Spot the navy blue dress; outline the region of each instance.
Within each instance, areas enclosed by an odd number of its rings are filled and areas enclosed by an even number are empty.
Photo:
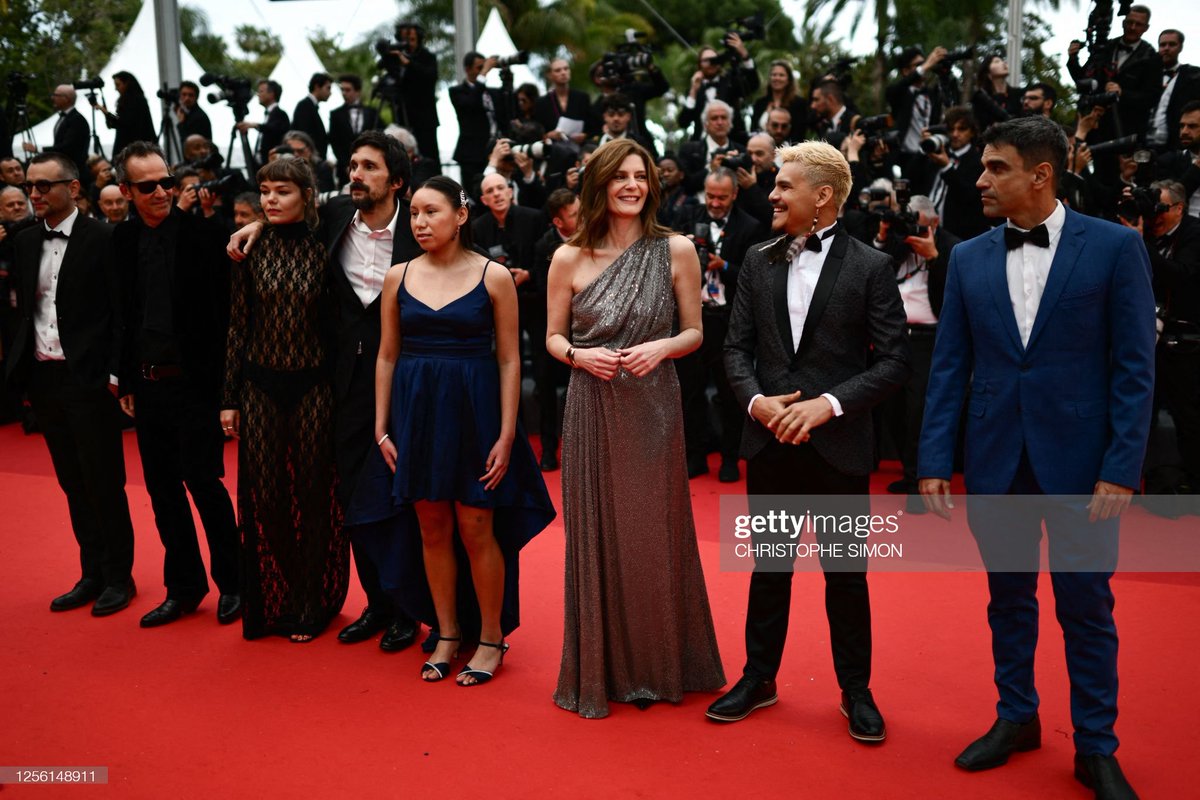
[[[505,636],[519,625],[519,551],[557,516],[530,446],[519,420],[506,475],[492,491],[478,479],[486,472],[485,462],[501,431],[499,371],[494,351],[494,321],[492,304],[482,276],[470,292],[435,310],[408,293],[403,277],[398,292],[402,345],[393,376],[388,434],[398,450],[395,474],[389,470],[377,447],[371,453],[345,519],[354,537],[366,549],[379,569],[382,585],[409,615],[435,628],[437,620],[424,569],[419,527],[412,504],[419,500],[448,501],[494,510],[494,533],[505,559],[505,587],[501,624]],[[478,608],[465,551],[456,535],[455,548],[458,558],[458,616],[465,639],[477,638],[480,624]]]

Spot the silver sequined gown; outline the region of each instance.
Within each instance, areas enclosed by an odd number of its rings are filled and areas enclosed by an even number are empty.
[[[564,645],[555,703],[588,719],[608,716],[608,701],[661,700],[680,702],[685,691],[713,691],[725,684],[697,546],[686,470],[680,391],[674,367],[666,362],[642,379],[623,372],[607,383],[580,369],[572,370],[563,424],[562,478],[566,547]],[[573,346],[621,348],[671,336],[675,310],[668,239],[641,239],[572,299],[571,336]]]

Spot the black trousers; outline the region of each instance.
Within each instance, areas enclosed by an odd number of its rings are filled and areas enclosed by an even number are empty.
[[[1163,398],[1170,412],[1175,425],[1178,448],[1183,468],[1187,475],[1193,492],[1200,493],[1200,353],[1177,353],[1163,352],[1159,359],[1158,379]]]
[[[918,448],[925,405],[925,397],[931,366],[936,331],[935,327],[909,327],[911,377],[904,389],[891,397],[882,406],[888,428],[898,451],[902,463],[904,479],[915,486],[917,482]]]
[[[713,437],[709,421],[707,388],[711,380],[717,390],[716,398],[721,429],[719,440],[719,448],[723,461],[737,461],[746,410],[739,405],[725,371],[723,351],[730,315],[730,307],[706,307],[701,311],[704,336],[701,348],[676,361],[684,411],[685,443],[689,461],[703,459],[709,451],[709,443]]]
[[[164,547],[164,582],[168,597],[184,601],[197,600],[208,593],[209,588],[188,497],[189,493],[203,525],[209,551],[212,577],[221,594],[239,594],[239,535],[232,503],[222,479],[224,472],[224,442],[219,419],[219,404],[213,391],[200,392],[188,377],[179,377],[156,381],[139,380],[134,389],[136,430],[144,477],[160,538]]]
[[[518,294],[520,329],[528,338],[528,355],[535,387],[538,409],[538,431],[541,438],[542,453],[556,453],[560,437],[560,422],[558,410],[558,386],[566,384],[569,374],[564,365],[549,355],[545,346],[547,324],[545,291]]]
[[[372,448],[376,447],[374,434],[375,406],[374,376],[376,359],[359,354],[356,358],[349,387],[345,395],[337,400],[334,413],[335,461],[338,474],[338,498],[344,509],[348,507],[363,466]],[[358,543],[355,537],[351,537],[351,546],[357,575],[367,597],[368,607],[373,611],[390,616],[396,612],[392,598],[381,586],[378,570],[369,555]]]
[[[843,506],[853,506],[854,513],[869,513],[869,475],[851,476],[839,472],[825,461],[810,444],[785,445],[773,441],[747,463],[747,491],[751,498],[751,511],[755,513],[754,495],[849,495]],[[861,564],[861,571],[825,571],[825,601],[834,666],[839,686],[846,691],[870,688],[872,644],[870,606],[865,556],[854,563]],[[793,571],[767,571],[781,565],[759,560],[751,577],[745,634],[747,657],[744,676],[762,679],[774,679],[780,667],[789,620]],[[824,537],[817,535],[818,542],[825,543]]]
[[[130,580],[134,553],[133,529],[125,488],[126,478],[119,408],[108,388],[82,386],[72,375],[65,361],[47,361],[34,363],[28,395],[45,437],[59,484],[66,495],[72,527],[80,550],[81,577],[102,581],[105,586],[120,586]]]

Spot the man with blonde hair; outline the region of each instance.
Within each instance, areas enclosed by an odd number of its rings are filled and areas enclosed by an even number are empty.
[[[869,474],[873,466],[872,409],[904,384],[910,374],[905,312],[896,286],[893,259],[850,237],[838,223],[838,211],[852,187],[849,166],[836,148],[821,142],[806,142],[780,149],[781,166],[770,199],[773,209],[772,228],[780,237],[750,250],[742,266],[725,344],[726,369],[735,395],[748,413],[740,453],[747,459],[747,488],[753,512],[762,512],[760,495],[833,496],[837,514],[869,514]],[[885,724],[870,692],[871,628],[865,557],[821,557],[834,666],[841,692],[840,712],[848,718],[851,737],[875,744],[885,739]],[[733,722],[777,701],[776,680],[787,631],[794,558],[762,555],[775,541],[756,534],[751,541],[759,549],[751,581],[746,626],[747,659],[742,680],[708,709],[707,716],[717,722]],[[843,534],[817,529],[816,540],[822,547],[844,543]],[[825,504],[813,504],[811,513],[826,513]]]

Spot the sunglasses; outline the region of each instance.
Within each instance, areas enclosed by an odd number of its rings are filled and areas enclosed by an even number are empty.
[[[71,183],[73,179],[60,179],[51,181],[47,180],[40,180],[32,182],[26,181],[17,185],[29,196],[35,188],[39,194],[45,194],[49,192],[54,185]]]
[[[158,187],[162,187],[166,191],[171,191],[177,184],[176,176],[171,175],[155,180],[150,180],[135,182],[126,181],[126,185],[136,188],[138,192],[145,195],[149,195],[154,193]]]

